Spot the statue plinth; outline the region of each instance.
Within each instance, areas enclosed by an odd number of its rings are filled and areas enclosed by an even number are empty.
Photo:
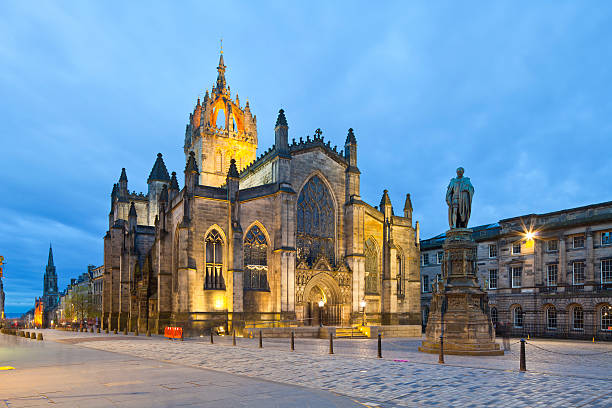
[[[444,353],[454,355],[504,355],[503,351],[495,341],[495,335],[489,315],[487,294],[479,287],[476,272],[476,253],[477,245],[472,236],[472,230],[465,228],[455,228],[446,232],[446,239],[443,246],[444,252],[444,259],[442,265],[442,280],[434,290],[431,304],[426,332],[426,337],[418,351],[429,353],[439,353],[440,341],[440,336],[443,335],[444,343]]]

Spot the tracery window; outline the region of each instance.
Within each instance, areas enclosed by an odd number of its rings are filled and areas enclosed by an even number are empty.
[[[255,224],[247,233],[244,240],[244,263],[245,267],[244,284],[244,289],[249,290],[269,290],[267,275],[268,268],[267,263],[267,255],[268,245],[265,236],[259,227]]]
[[[225,285],[222,272],[223,264],[223,241],[218,231],[212,230],[207,236],[205,240],[205,257],[206,261],[205,270],[205,276],[204,289],[216,289],[225,290]]]
[[[311,264],[320,256],[327,258],[330,264],[334,265],[334,228],[335,230],[334,208],[330,193],[321,179],[317,176],[313,176],[306,184],[300,193],[297,204],[297,234],[296,239],[298,255],[298,259],[304,259]]]
[[[365,246],[365,292],[368,294],[378,294],[378,252],[375,244],[371,238],[366,241]]]

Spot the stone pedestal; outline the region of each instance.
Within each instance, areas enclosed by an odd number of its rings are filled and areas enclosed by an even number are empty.
[[[472,237],[472,229],[458,228],[447,231],[444,246],[444,260],[442,266],[442,280],[435,289],[431,303],[426,333],[426,337],[418,351],[429,353],[439,353],[440,334],[444,336],[444,354],[459,355],[503,355],[503,351],[495,341],[495,335],[489,315],[487,294],[479,287],[476,275],[476,252],[477,246]]]

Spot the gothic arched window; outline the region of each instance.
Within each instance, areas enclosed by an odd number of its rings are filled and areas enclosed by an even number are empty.
[[[225,290],[225,285],[222,271],[223,267],[223,241],[221,236],[218,231],[212,230],[207,236],[205,242],[205,259],[206,263],[205,268],[205,276],[204,289],[216,289]]]
[[[300,193],[297,204],[297,234],[296,238],[298,258],[304,259],[311,264],[320,256],[326,257],[331,264],[334,265],[334,232],[335,228],[334,207],[329,190],[318,176],[313,176],[306,184]]]
[[[378,294],[378,253],[376,245],[371,238],[366,241],[365,246],[365,293],[370,294]]]
[[[268,245],[265,236],[259,227],[255,224],[247,233],[244,240],[244,263],[245,267],[244,284],[244,289],[255,290],[269,290],[267,275],[268,268],[267,263],[267,255]]]
[[[397,264],[397,273],[396,277],[397,281],[397,295],[400,296],[404,296],[404,273],[403,268],[402,259],[400,255],[397,255],[396,262],[397,260],[396,266]]]

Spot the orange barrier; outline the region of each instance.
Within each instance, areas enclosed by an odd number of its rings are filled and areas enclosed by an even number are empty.
[[[181,327],[165,327],[164,334],[164,336],[170,339],[178,339],[183,340],[183,331]]]

